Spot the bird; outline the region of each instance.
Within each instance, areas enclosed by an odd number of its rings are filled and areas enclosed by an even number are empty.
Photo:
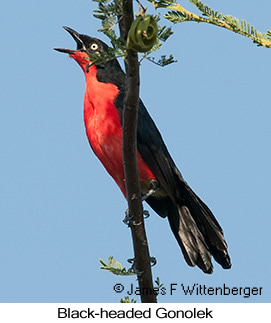
[[[204,273],[209,274],[213,272],[212,258],[225,269],[231,268],[231,262],[222,228],[209,208],[196,194],[184,179],[172,158],[158,129],[141,99],[139,98],[137,132],[137,161],[141,191],[146,203],[160,216],[168,219],[170,227],[180,247],[187,264],[192,267],[198,266]],[[83,71],[86,84],[84,98],[84,121],[87,138],[94,153],[117,184],[126,198],[126,191],[122,152],[122,118],[124,107],[124,101],[127,89],[127,78],[116,57],[93,65],[90,58],[103,53],[108,53],[110,47],[98,38],[79,33],[69,27],[62,27],[74,38],[77,49],[53,48],[58,51],[67,54],[79,64]]]

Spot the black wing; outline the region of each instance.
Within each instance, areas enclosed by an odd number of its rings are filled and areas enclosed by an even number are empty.
[[[147,198],[146,202],[162,217],[168,217],[169,223],[175,237],[182,250],[187,263],[191,266],[197,265],[206,273],[211,273],[213,268],[211,261],[211,255],[213,255],[216,261],[221,264],[223,268],[231,268],[231,263],[227,251],[227,245],[224,238],[222,229],[212,213],[205,203],[197,196],[184,180],[168,151],[160,133],[141,100],[140,99],[138,112],[137,145],[138,151],[145,162],[154,174],[164,195],[153,195]],[[116,101],[116,106],[119,111],[122,119],[124,92],[121,92]]]

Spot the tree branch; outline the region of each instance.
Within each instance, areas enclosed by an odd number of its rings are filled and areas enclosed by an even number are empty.
[[[271,32],[269,29],[266,33],[262,33],[258,31],[252,26],[250,26],[247,22],[243,20],[239,21],[237,18],[230,15],[225,15],[219,13],[204,5],[201,1],[195,0],[188,0],[192,3],[201,11],[205,14],[208,18],[201,17],[185,9],[182,5],[178,3],[174,3],[168,0],[147,0],[153,3],[154,8],[165,8],[169,10],[173,10],[173,12],[168,12],[164,17],[169,20],[175,23],[178,22],[190,21],[199,22],[203,22],[215,25],[229,30],[249,38],[259,45],[271,48]],[[176,12],[182,14],[178,17],[171,16]]]
[[[130,225],[132,234],[135,259],[135,267],[138,272],[138,279],[141,292],[141,301],[144,303],[156,303],[156,295],[154,295],[150,258],[147,240],[144,223],[140,184],[138,176],[137,157],[137,121],[139,97],[139,65],[137,52],[128,49],[127,56],[126,68],[127,80],[127,89],[123,114],[123,158],[125,177],[127,196],[129,211],[129,217],[131,217]],[[133,20],[133,11],[132,0],[122,0],[123,10],[123,15],[119,20],[119,26],[121,35],[123,39],[127,39],[127,35],[131,24]]]

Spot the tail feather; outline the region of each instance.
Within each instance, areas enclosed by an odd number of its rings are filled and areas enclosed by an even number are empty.
[[[224,238],[222,229],[218,222],[209,208],[193,191],[183,179],[179,177],[177,181],[177,189],[178,193],[175,201],[167,195],[163,196],[151,196],[146,200],[150,205],[160,216],[168,218],[171,229],[183,253],[185,260],[189,266],[198,266],[204,273],[212,273],[213,269],[212,261],[212,257],[225,269],[231,268],[231,262],[227,250],[227,244]]]
[[[184,255],[186,261],[191,267],[196,265],[200,268],[206,273],[212,273],[213,267],[211,261],[211,255],[205,240],[202,234],[199,230],[189,210],[186,206],[181,206],[177,208],[179,212],[173,216],[172,212],[168,217],[171,228],[181,248]]]
[[[221,227],[211,211],[208,207],[192,190],[187,184],[188,183],[183,182],[185,185],[185,199],[192,216],[194,219],[198,229],[202,234],[205,240],[209,250],[212,255],[217,262],[225,269],[231,268],[231,263],[230,258],[227,251],[227,244],[224,238],[223,231]]]

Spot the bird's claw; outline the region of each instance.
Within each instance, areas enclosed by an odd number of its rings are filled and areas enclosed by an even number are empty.
[[[153,180],[150,185],[150,188],[148,192],[142,196],[142,202],[144,201],[151,196],[156,193],[159,189],[160,188],[158,182],[155,180]]]
[[[142,274],[142,272],[138,271],[135,266],[135,258],[131,258],[127,259],[127,262],[133,265],[131,267],[129,270],[130,271],[137,274],[138,275]],[[157,263],[157,261],[155,257],[150,257],[150,263],[151,267],[155,266]]]
[[[125,218],[123,220],[124,223],[129,226],[130,222],[130,221],[132,218],[133,217],[129,215],[129,207],[125,212]]]
[[[157,263],[157,259],[154,257],[150,257],[150,261],[151,267],[155,266]]]
[[[150,214],[148,210],[143,210],[143,215],[144,219],[146,219],[150,217]]]
[[[135,258],[131,258],[127,259],[127,262],[133,265],[131,267],[128,271],[130,271],[138,275],[141,275],[143,272],[138,271],[135,266]]]
[[[123,219],[123,223],[129,226],[130,226],[130,221],[132,220],[133,216],[131,216],[130,217],[129,210],[128,208],[125,212],[125,218]],[[145,210],[143,210],[143,215],[144,219],[148,219],[146,218],[150,217],[150,215],[149,211]]]

